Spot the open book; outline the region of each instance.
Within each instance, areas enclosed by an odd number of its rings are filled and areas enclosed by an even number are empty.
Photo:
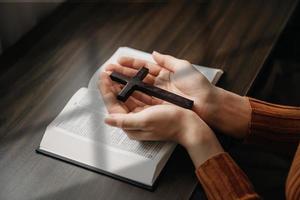
[[[153,62],[151,54],[125,47],[120,47],[112,56],[109,60],[104,63],[95,73],[91,79],[87,88],[81,88],[73,95],[67,104],[57,117],[48,125],[37,152],[45,154],[86,168],[95,171],[117,178],[148,189],[153,189],[154,184],[177,144],[169,142],[141,142],[129,139],[121,129],[111,127],[105,124],[103,119],[107,112],[103,101],[97,87],[98,75],[107,63],[115,63],[120,56],[129,56],[148,60]],[[211,82],[216,83],[223,72],[221,70],[194,65],[196,69],[203,73]]]

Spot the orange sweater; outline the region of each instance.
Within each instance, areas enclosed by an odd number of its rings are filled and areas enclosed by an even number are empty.
[[[249,134],[245,141],[246,142],[256,142],[263,143],[275,141],[277,142],[289,144],[298,144],[300,137],[300,108],[294,107],[277,105],[268,103],[254,99],[248,98],[252,109],[251,121],[249,125]],[[231,199],[250,200],[257,199],[261,199],[254,189],[248,178],[244,173],[227,153],[221,153],[211,158],[196,169],[196,174],[200,182],[204,189],[209,200]],[[289,200],[300,200],[300,143],[299,145],[291,167],[286,184],[286,198]]]

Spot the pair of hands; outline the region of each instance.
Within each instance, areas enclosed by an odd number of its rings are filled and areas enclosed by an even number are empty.
[[[214,155],[224,151],[223,150],[215,135],[206,122],[211,121],[210,117],[218,108],[217,96],[220,96],[220,90],[212,84],[187,61],[178,59],[171,56],[153,52],[152,56],[156,63],[149,62],[135,58],[123,57],[118,60],[118,64],[109,64],[101,74],[98,85],[109,113],[105,120],[106,123],[112,126],[122,128],[131,139],[153,141],[160,140],[174,141],[180,144],[186,148],[196,167],[197,167]],[[109,76],[113,71],[132,77],[142,65],[149,69],[149,73],[144,80],[145,82],[159,87],[190,99],[194,101],[193,110],[189,110],[170,104],[158,99],[151,97],[139,92],[135,92],[130,96],[126,102],[120,102],[115,98],[122,86],[112,81]]]

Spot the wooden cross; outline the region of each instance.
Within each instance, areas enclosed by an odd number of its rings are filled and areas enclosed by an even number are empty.
[[[147,75],[149,71],[146,67],[142,67],[137,73],[135,76],[131,78],[116,72],[111,73],[110,77],[112,80],[122,84],[125,85],[124,87],[117,96],[117,99],[122,101],[125,102],[134,91],[137,90],[149,95],[177,105],[183,107],[183,108],[192,109],[193,105],[193,101],[173,93],[169,92],[165,90],[143,82],[143,80]]]

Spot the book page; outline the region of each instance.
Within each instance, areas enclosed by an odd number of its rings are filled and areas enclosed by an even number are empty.
[[[149,159],[154,159],[159,152],[162,148],[165,143],[161,142],[141,142],[134,140],[129,139],[125,133],[121,129],[109,126],[104,123],[104,118],[107,112],[103,101],[99,96],[98,92],[94,90],[81,89],[76,93],[68,103],[62,112],[58,116],[49,126],[62,129],[78,136],[104,144],[115,148],[124,151],[130,152]]]

